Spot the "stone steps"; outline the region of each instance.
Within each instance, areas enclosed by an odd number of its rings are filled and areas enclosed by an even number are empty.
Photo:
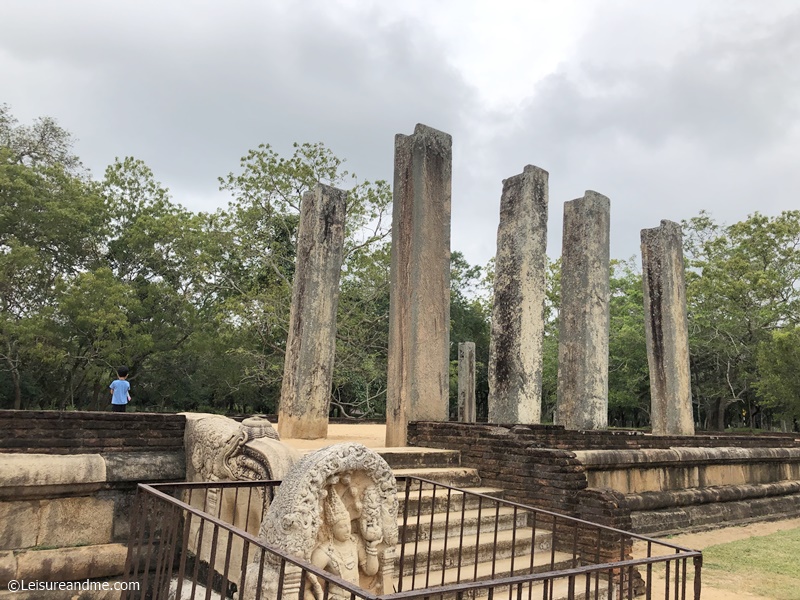
[[[415,557],[416,570],[427,568],[428,563],[439,568],[443,566],[448,567],[459,564],[459,554],[462,566],[484,563],[513,557],[527,557],[525,564],[530,565],[530,553],[533,548],[535,555],[547,556],[548,564],[551,550],[551,534],[546,531],[537,532],[534,540],[528,528],[514,532],[510,529],[494,532],[469,535],[406,542],[404,549],[404,557]],[[401,548],[397,548],[397,555],[399,558]],[[535,560],[535,565],[541,561]]]
[[[438,512],[422,514],[417,517],[410,517],[405,533],[407,539],[425,540],[430,539],[440,539],[448,537],[472,536],[477,533],[479,523],[481,535],[494,533],[496,526],[499,532],[512,529],[515,521],[518,528],[524,528],[527,523],[527,514],[519,512],[515,516],[513,508],[501,507],[497,510],[480,510],[476,509],[464,510],[458,510],[448,516],[445,512]],[[398,525],[402,525],[402,513],[398,518]]]
[[[393,469],[407,469],[433,467],[438,468],[460,466],[460,452],[456,450],[448,450],[428,448],[408,447],[399,447],[395,448],[383,448],[375,450],[387,463]]]
[[[503,489],[482,486],[478,470],[460,467],[460,453],[408,447],[399,449],[391,448],[377,450],[392,468],[396,477],[414,476],[465,490],[439,489],[427,484],[410,492],[407,510],[403,481],[398,482],[400,541],[396,549],[395,571],[399,576],[399,561],[402,548],[405,562],[402,590],[406,591],[467,581],[480,581],[508,576],[567,569],[573,566],[572,554],[552,550],[552,532],[538,527],[534,539],[526,511],[518,511],[515,517],[513,507],[498,506],[489,499],[474,495],[468,492],[502,499]],[[552,594],[542,583],[524,588],[525,597],[546,597],[552,600],[569,597],[569,581],[560,580],[553,583]],[[516,598],[519,590],[498,586],[492,590],[492,598],[502,598],[510,593]],[[579,599],[585,595],[585,578],[576,585],[574,598]],[[597,600],[607,599],[606,584],[601,580]],[[468,594],[471,599],[489,597],[489,589]],[[408,524],[404,533],[401,527],[406,509]],[[456,597],[455,593],[446,594],[442,598]],[[595,598],[593,586],[590,597]]]
[[[409,476],[415,476],[442,484],[464,488],[468,488],[480,486],[481,482],[480,478],[476,469],[461,467],[427,467],[423,468],[410,468],[392,469],[396,477]],[[425,483],[422,489],[430,489],[433,487]],[[402,482],[397,485],[402,488]]]
[[[434,490],[428,489],[410,493],[409,498],[408,517],[416,517],[420,510],[425,514],[430,514],[432,509],[436,512],[443,512],[448,505],[451,511],[456,511],[460,514],[463,506],[464,510],[478,509],[480,498],[471,494],[465,494],[459,490],[455,490],[437,489],[434,497]],[[504,493],[502,489],[491,487],[471,487],[468,491],[498,498],[502,498]],[[399,510],[397,515],[402,516],[405,508],[405,492],[401,489],[398,493]]]
[[[572,567],[572,555],[557,551],[554,556],[549,552],[535,553],[533,568],[530,563],[530,554],[521,554],[496,560],[493,564],[487,561],[478,564],[476,569],[474,564],[461,567],[460,572],[458,567],[448,567],[444,571],[431,569],[426,580],[425,574],[426,568],[418,569],[416,573],[404,575],[403,580],[403,590],[407,590],[444,585],[449,585],[457,582],[459,577],[471,581],[484,581],[494,578],[499,578],[525,574],[566,569]],[[509,591],[507,587],[503,588],[497,587],[494,592],[505,590]],[[533,588],[542,590],[542,585]]]

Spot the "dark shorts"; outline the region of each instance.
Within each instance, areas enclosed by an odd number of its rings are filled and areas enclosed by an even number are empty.
[[[114,412],[125,412],[126,410],[126,404],[113,404],[111,405],[113,413]]]

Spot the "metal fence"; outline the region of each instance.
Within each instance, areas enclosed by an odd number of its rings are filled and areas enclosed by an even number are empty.
[[[272,497],[280,481],[193,483],[140,485],[134,507],[126,567],[127,578],[141,582],[139,592],[130,592],[122,598],[162,599],[331,600],[386,600],[507,598],[511,600],[566,599],[622,600],[637,597],[677,600],[700,599],[702,554],[690,549],[416,477],[398,478],[400,493],[400,540],[396,553],[394,590],[377,596],[261,541],[257,536],[262,509]]]

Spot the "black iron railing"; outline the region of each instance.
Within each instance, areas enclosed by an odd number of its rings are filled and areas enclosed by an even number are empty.
[[[699,599],[702,553],[676,545],[494,497],[415,477],[399,478],[403,497],[397,590],[405,597],[421,597],[420,589],[430,594],[434,586],[442,594],[476,593],[490,597],[501,592],[509,598],[631,598],[639,596],[672,600]],[[443,515],[435,510],[436,504],[449,508]]]
[[[133,513],[126,569],[129,580],[140,581],[140,592],[128,592],[127,598],[168,599],[235,598],[251,600],[333,600],[337,598],[373,600],[413,600],[425,598],[505,598],[509,600],[602,599],[663,598],[667,600],[699,599],[702,554],[690,549],[493,497],[414,477],[398,478],[401,505],[399,542],[396,555],[394,590],[377,596],[261,541],[257,536],[263,510],[280,481],[192,483],[140,485]]]

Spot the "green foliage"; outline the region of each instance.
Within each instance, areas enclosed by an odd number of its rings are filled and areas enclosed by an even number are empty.
[[[461,252],[455,251],[451,253],[451,263],[450,282],[451,286],[450,317],[451,322],[450,333],[450,413],[453,418],[457,417],[458,394],[458,344],[464,342],[475,342],[476,411],[478,420],[485,419],[488,414],[488,367],[490,334],[491,300],[488,290],[486,269],[476,265],[470,265]]]
[[[71,134],[59,126],[55,120],[50,117],[40,117],[29,126],[19,125],[17,119],[11,114],[9,105],[0,104],[0,146],[7,154],[4,160],[17,165],[44,167],[57,167],[74,174],[82,167],[79,158],[72,153],[73,140]]]
[[[336,357],[331,398],[333,413],[352,418],[381,417],[385,410],[388,333],[390,247],[388,213],[392,195],[386,182],[359,181],[324,144],[294,144],[291,156],[284,157],[265,144],[242,157],[239,171],[220,179],[221,189],[231,195],[228,207],[211,214],[190,212],[177,203],[144,162],[131,157],[115,160],[99,182],[91,179],[72,152],[72,137],[49,117],[26,126],[18,124],[6,105],[0,109],[0,407],[104,408],[115,365],[130,366],[135,409],[214,410],[232,412],[276,412],[280,391],[302,196],[318,182],[348,188],[345,252],[337,319]],[[787,211],[773,218],[757,214],[731,226],[720,226],[704,211],[684,224],[693,393],[701,422],[708,427],[732,425],[759,427],[800,418],[800,387],[795,378],[800,366],[800,211]],[[646,426],[649,412],[649,383],[646,359],[641,275],[633,260],[611,262],[609,391],[610,424],[620,426]],[[478,417],[486,417],[493,260],[485,268],[471,265],[455,250],[451,256],[451,412],[455,414],[457,344],[468,340],[476,343]],[[543,375],[543,417],[550,420],[556,403],[560,290],[560,260],[547,265]]]
[[[759,345],[757,356],[757,365],[760,377],[755,386],[763,398],[763,405],[772,410],[782,419],[793,421],[800,420],[800,372],[800,327],[795,327],[785,330],[773,330],[771,336]]]
[[[92,184],[68,170],[79,164],[69,153],[72,138],[48,119],[39,120],[32,127],[19,127],[3,105],[0,112],[0,369],[8,374],[12,407],[22,408],[24,391],[39,389],[35,367],[41,358],[57,356],[59,352],[46,345],[48,319],[57,300],[59,287],[63,279],[73,276],[88,266],[92,259],[94,233],[102,218],[102,203]]]
[[[610,293],[609,380],[609,424],[613,426],[638,427],[649,423],[650,398],[649,389],[649,373],[647,361],[644,321],[642,276],[633,258],[627,261],[611,260]]]
[[[764,416],[762,399],[756,391],[761,376],[756,359],[759,345],[771,339],[772,331],[798,323],[800,270],[800,211],[787,211],[776,217],[769,217],[756,213],[744,221],[726,227],[718,226],[705,212],[684,224],[687,265],[687,298],[690,326],[690,345],[693,379],[693,395],[701,403],[706,427],[719,429],[729,422],[736,424],[741,418],[752,427],[760,426]]]

